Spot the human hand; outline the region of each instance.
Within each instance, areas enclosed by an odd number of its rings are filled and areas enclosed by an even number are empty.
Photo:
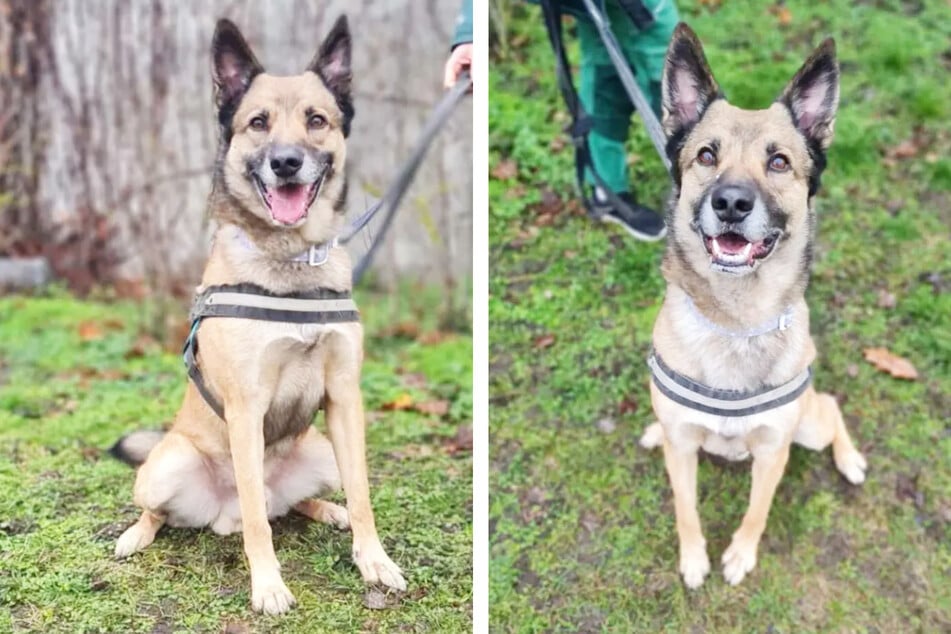
[[[457,46],[452,50],[451,54],[446,63],[444,71],[444,87],[448,89],[454,85],[458,79],[461,72],[468,69],[471,70],[472,63],[473,43],[464,43]]]

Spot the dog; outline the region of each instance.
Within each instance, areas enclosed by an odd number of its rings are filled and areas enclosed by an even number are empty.
[[[696,481],[699,449],[736,461],[752,456],[752,485],[749,506],[722,559],[724,580],[735,586],[753,569],[770,506],[794,443],[819,451],[831,444],[836,468],[853,485],[864,481],[867,462],[851,441],[835,398],[812,388],[809,367],[817,353],[809,332],[809,313],[804,297],[813,251],[815,216],[812,206],[832,139],[839,92],[839,75],[833,39],[819,45],[768,110],[743,110],[728,103],[710,71],[698,38],[686,24],[679,24],[669,44],[662,81],[662,117],[674,184],[666,219],[669,233],[661,270],[668,286],[653,331],[650,395],[657,421],[647,428],[640,442],[645,448],[662,447],[674,499],[679,546],[679,570],[688,589],[699,588],[711,568],[697,510]]]
[[[250,570],[253,609],[270,614],[282,614],[296,603],[281,577],[268,521],[293,509],[313,519],[352,531],[352,556],[365,581],[405,591],[402,570],[387,555],[379,539],[370,502],[360,378],[363,355],[363,332],[357,317],[323,323],[299,323],[241,318],[196,320],[193,334],[200,380],[189,381],[182,405],[168,433],[136,432],[118,441],[112,454],[139,467],[134,488],[135,503],[143,509],[140,518],[117,539],[114,556],[121,559],[150,545],[161,526],[206,527],[221,535],[241,531]],[[213,76],[220,140],[208,211],[218,226],[199,290],[251,284],[262,290],[254,297],[285,302],[287,297],[314,291],[348,296],[352,286],[349,255],[333,241],[344,221],[346,141],[354,112],[351,88],[351,36],[345,15],[334,24],[306,71],[296,76],[271,76],[264,71],[237,27],[228,20],[219,20],[212,41]],[[342,486],[347,500],[347,509],[316,498]],[[313,429],[312,422],[319,408],[324,408],[330,440]],[[223,416],[215,414],[214,399],[218,399]]]

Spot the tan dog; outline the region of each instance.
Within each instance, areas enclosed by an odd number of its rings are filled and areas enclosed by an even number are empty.
[[[832,444],[836,468],[854,485],[864,481],[866,462],[849,437],[835,399],[811,388],[809,368],[817,353],[809,333],[809,313],[804,298],[810,264],[815,220],[811,204],[832,138],[838,98],[838,71],[832,39],[820,45],[768,110],[750,111],[733,107],[721,95],[694,32],[681,23],[669,46],[663,80],[663,120],[676,183],[667,219],[669,234],[662,270],[668,287],[653,333],[651,398],[658,421],[647,429],[640,443],[647,447],[662,446],[673,493],[680,546],[680,571],[688,588],[698,588],[711,568],[697,510],[696,481],[699,449],[736,460],[752,455],[752,485],[749,508],[722,559],[724,578],[737,585],[754,566],[772,500],[794,442],[818,451]]]
[[[219,534],[242,531],[250,569],[253,608],[275,615],[286,611],[296,602],[281,578],[268,520],[294,509],[316,520],[353,530],[353,558],[366,581],[405,590],[401,569],[387,556],[378,537],[371,508],[365,451],[365,425],[361,394],[362,328],[357,319],[342,323],[304,323],[218,318],[204,320],[197,332],[200,370],[208,389],[224,407],[221,419],[190,381],[181,408],[169,433],[139,432],[119,441],[112,452],[133,464],[142,463],[135,484],[135,503],[144,509],[139,520],[119,538],[115,552],[120,559],[148,546],[161,526],[210,527]],[[212,52],[221,141],[209,211],[219,226],[199,290],[214,286],[251,283],[276,295],[324,291],[337,294],[351,291],[351,264],[346,252],[331,242],[342,224],[345,193],[346,138],[353,113],[351,98],[350,35],[345,18],[339,19],[304,73],[292,77],[266,75],[235,25],[223,19],[215,30]],[[342,481],[348,508],[311,498],[339,488]],[[330,443],[310,425],[320,406],[325,407]],[[294,259],[316,244],[322,245],[323,265]]]

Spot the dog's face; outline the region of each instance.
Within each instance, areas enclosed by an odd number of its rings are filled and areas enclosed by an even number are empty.
[[[235,25],[225,19],[219,22],[214,35],[212,48],[215,95],[221,134],[218,175],[228,195],[245,211],[276,228],[301,228],[302,234],[313,233],[308,226],[326,224],[334,212],[342,209],[344,190],[345,141],[353,114],[350,86],[351,40],[345,17],[341,17],[333,27],[305,72],[295,76],[281,77],[266,74]],[[319,201],[329,202],[322,210]]]
[[[838,98],[838,70],[831,38],[818,47],[768,110],[750,111],[731,106],[723,97],[709,69],[698,39],[683,23],[677,27],[668,50],[663,81],[663,122],[673,169],[676,197],[668,219],[672,249],[702,276],[748,275],[772,260],[778,266],[808,265],[813,221],[810,200],[818,188],[826,151],[831,143]]]

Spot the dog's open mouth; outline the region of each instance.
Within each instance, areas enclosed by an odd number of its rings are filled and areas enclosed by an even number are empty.
[[[268,188],[257,175],[252,176],[256,186],[272,218],[279,223],[286,225],[293,225],[305,217],[311,205],[318,194],[324,178],[323,174],[312,183],[289,183]]]
[[[728,232],[717,236],[702,236],[707,252],[711,256],[713,264],[723,267],[752,267],[755,261],[763,259],[771,253],[779,238],[779,233],[773,233],[758,241],[752,242],[740,234],[733,232]]]

